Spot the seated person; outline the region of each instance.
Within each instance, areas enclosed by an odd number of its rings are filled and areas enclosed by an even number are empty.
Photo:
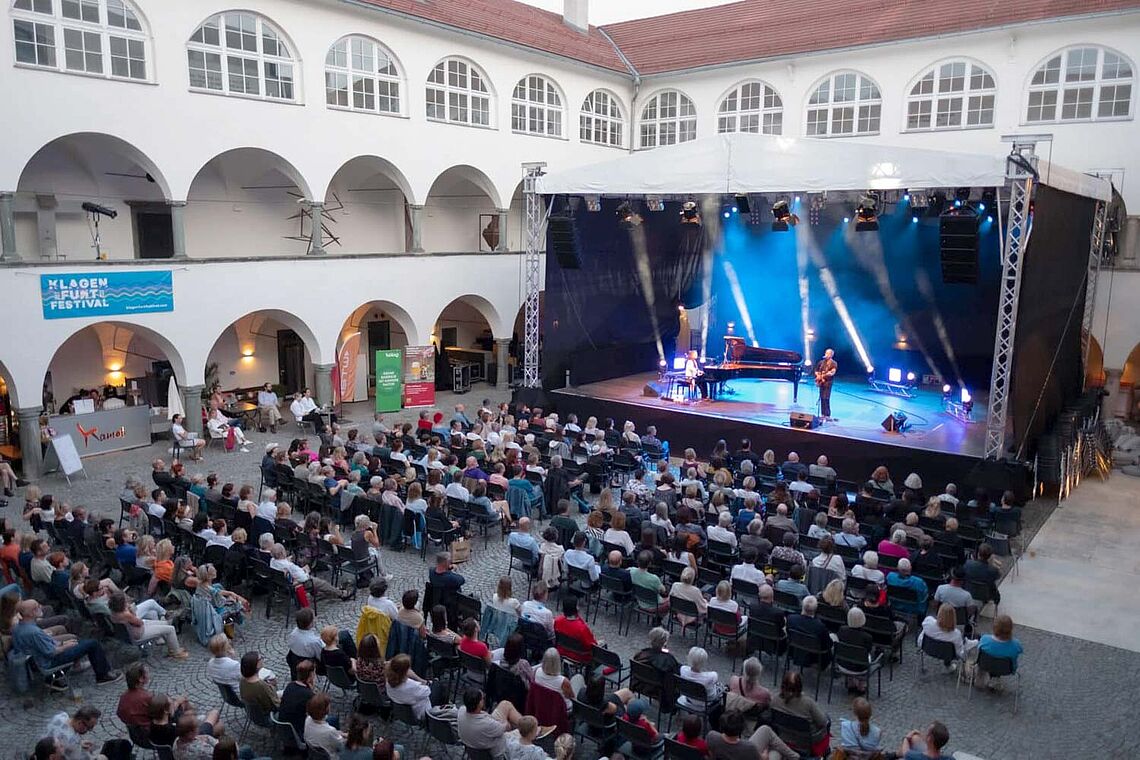
[[[577,641],[578,649],[585,653],[585,658],[577,651],[561,646],[557,647],[558,653],[562,656],[577,662],[588,662],[593,658],[590,654],[594,645],[604,646],[604,642],[598,641],[595,637],[588,624],[578,614],[578,599],[572,595],[568,595],[563,601],[563,614],[557,617],[554,622],[554,631],[556,636],[560,634]]]
[[[532,574],[537,568],[540,552],[540,547],[538,542],[531,533],[531,518],[523,516],[519,518],[516,528],[508,537],[508,545],[524,549],[530,553],[531,559],[528,569]]]
[[[984,652],[990,656],[1011,659],[1015,671],[1017,667],[1019,655],[1024,651],[1020,641],[1013,637],[1013,622],[1011,616],[1004,614],[1000,614],[994,619],[993,632],[982,636],[978,648],[980,652]]]

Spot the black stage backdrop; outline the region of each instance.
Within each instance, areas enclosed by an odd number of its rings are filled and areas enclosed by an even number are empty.
[[[1014,452],[1032,459],[1038,437],[1051,425],[1056,415],[1080,394],[1082,381],[1080,342],[1092,222],[1096,201],[1041,185],[1036,188],[1031,236],[1022,265],[1022,278],[1015,343],[1010,412],[1013,420]]]
[[[621,200],[604,198],[600,212],[588,212],[581,198],[552,197],[551,217],[564,216],[572,211],[578,239],[580,268],[561,266],[548,235],[543,331],[543,388],[552,389],[563,387],[567,370],[576,385],[642,372],[655,367],[659,357],[656,336],[660,336],[665,357],[672,357],[679,328],[679,305],[696,306],[700,298],[699,289],[704,242],[701,226],[679,224],[680,203],[668,203],[664,211],[646,215],[641,203],[639,212],[647,218],[637,224],[619,223],[616,216]],[[644,269],[639,270],[637,250],[643,250]]]

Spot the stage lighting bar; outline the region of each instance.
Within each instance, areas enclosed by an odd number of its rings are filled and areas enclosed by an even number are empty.
[[[878,217],[879,207],[879,198],[873,193],[867,193],[860,197],[858,205],[855,212],[856,218],[856,226],[855,228],[857,232],[875,231],[879,229]]]
[[[665,210],[665,201],[659,196],[651,195],[646,197],[646,205],[648,210],[652,212],[659,212]]]
[[[917,386],[916,375],[913,371],[905,371],[901,368],[895,367],[888,367],[885,378],[877,377],[873,369],[869,370],[867,378],[871,390],[888,395],[905,398],[915,398],[914,390]]]
[[[772,224],[772,231],[787,231],[798,224],[799,218],[791,210],[790,204],[786,198],[782,198],[774,203],[771,208],[772,213],[774,220]]]
[[[943,386],[943,407],[945,412],[954,418],[964,423],[969,424],[977,421],[972,418],[973,401],[969,391],[964,387],[960,388],[959,399],[954,398],[951,386],[947,384]]]
[[[926,190],[909,191],[907,195],[912,208],[917,211],[924,210],[929,206],[929,197]]]
[[[586,195],[585,198],[588,212],[597,212],[601,211],[601,200],[599,195]]]
[[[686,201],[683,205],[680,214],[682,224],[701,224],[701,217],[698,205],[693,201]]]
[[[809,223],[813,226],[819,226],[822,211],[826,204],[826,193],[810,195],[809,202]]]

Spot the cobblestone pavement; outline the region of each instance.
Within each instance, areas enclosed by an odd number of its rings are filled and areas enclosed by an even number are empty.
[[[943,673],[940,664],[929,663],[925,674],[916,673],[916,650],[911,639],[891,681],[884,673],[882,697],[872,690],[873,719],[883,727],[885,741],[893,747],[905,732],[939,718],[951,728],[951,748],[989,760],[1088,756],[1106,758],[1128,758],[1133,724],[1129,697],[1140,680],[1140,655],[1035,629],[1018,628],[1016,634],[1024,644],[1018,712],[1014,714],[1014,683],[1002,695],[956,686],[954,677]],[[163,455],[164,445],[85,460],[89,478],[74,480],[71,486],[50,475],[44,489],[75,504],[82,504],[117,517],[116,495],[127,473],[147,475],[151,458]],[[25,757],[53,713],[75,707],[70,694],[36,693],[29,698],[17,698],[5,687],[0,693],[0,758]],[[187,695],[195,705],[206,708],[220,706],[219,693],[205,676],[206,653],[188,629],[182,637],[193,657],[182,663],[151,654],[152,691]],[[235,645],[238,653],[257,648],[277,674],[287,674],[285,637],[289,629],[278,611],[269,621],[259,600],[252,620],[244,626]],[[485,551],[481,538],[474,541],[471,560],[458,569],[467,579],[465,590],[486,601],[509,563],[505,545],[494,537]],[[96,688],[89,672],[73,677],[80,701],[100,707],[104,715],[96,731],[96,740],[125,736],[125,730],[113,714],[124,684]],[[224,480],[257,482],[257,464],[266,435],[254,435],[253,454],[210,452],[202,464],[190,463],[190,471],[215,471]],[[385,567],[396,576],[390,593],[394,599],[407,587],[422,590],[428,568],[417,552],[384,554]],[[597,636],[626,658],[643,646],[647,625],[635,622],[627,635],[619,635],[613,613],[602,613],[592,622]],[[359,602],[320,603],[318,621],[354,629],[359,613]],[[838,720],[849,715],[849,696],[838,684],[831,704],[826,703],[827,681],[823,680],[820,698],[838,733]],[[277,754],[269,737],[254,727],[246,741],[264,754]],[[726,682],[730,663],[720,652],[711,651],[711,664]],[[671,648],[681,658],[694,642],[675,638]],[[344,714],[349,703],[334,690],[334,711]],[[222,712],[233,731],[241,731],[235,710]],[[439,746],[425,747],[421,738],[415,749],[439,757]],[[18,497],[2,514],[18,516]],[[805,677],[808,690],[814,689],[814,674]],[[477,404],[482,395],[474,392],[469,405]],[[765,662],[767,680],[772,673],[770,660]],[[124,655],[111,649],[120,665]],[[389,729],[381,724],[378,735]]]

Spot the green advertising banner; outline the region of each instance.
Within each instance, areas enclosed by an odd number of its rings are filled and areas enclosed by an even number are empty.
[[[398,411],[402,408],[403,392],[403,352],[399,349],[394,350],[381,350],[376,352],[375,363],[375,400],[377,412],[391,412]]]

